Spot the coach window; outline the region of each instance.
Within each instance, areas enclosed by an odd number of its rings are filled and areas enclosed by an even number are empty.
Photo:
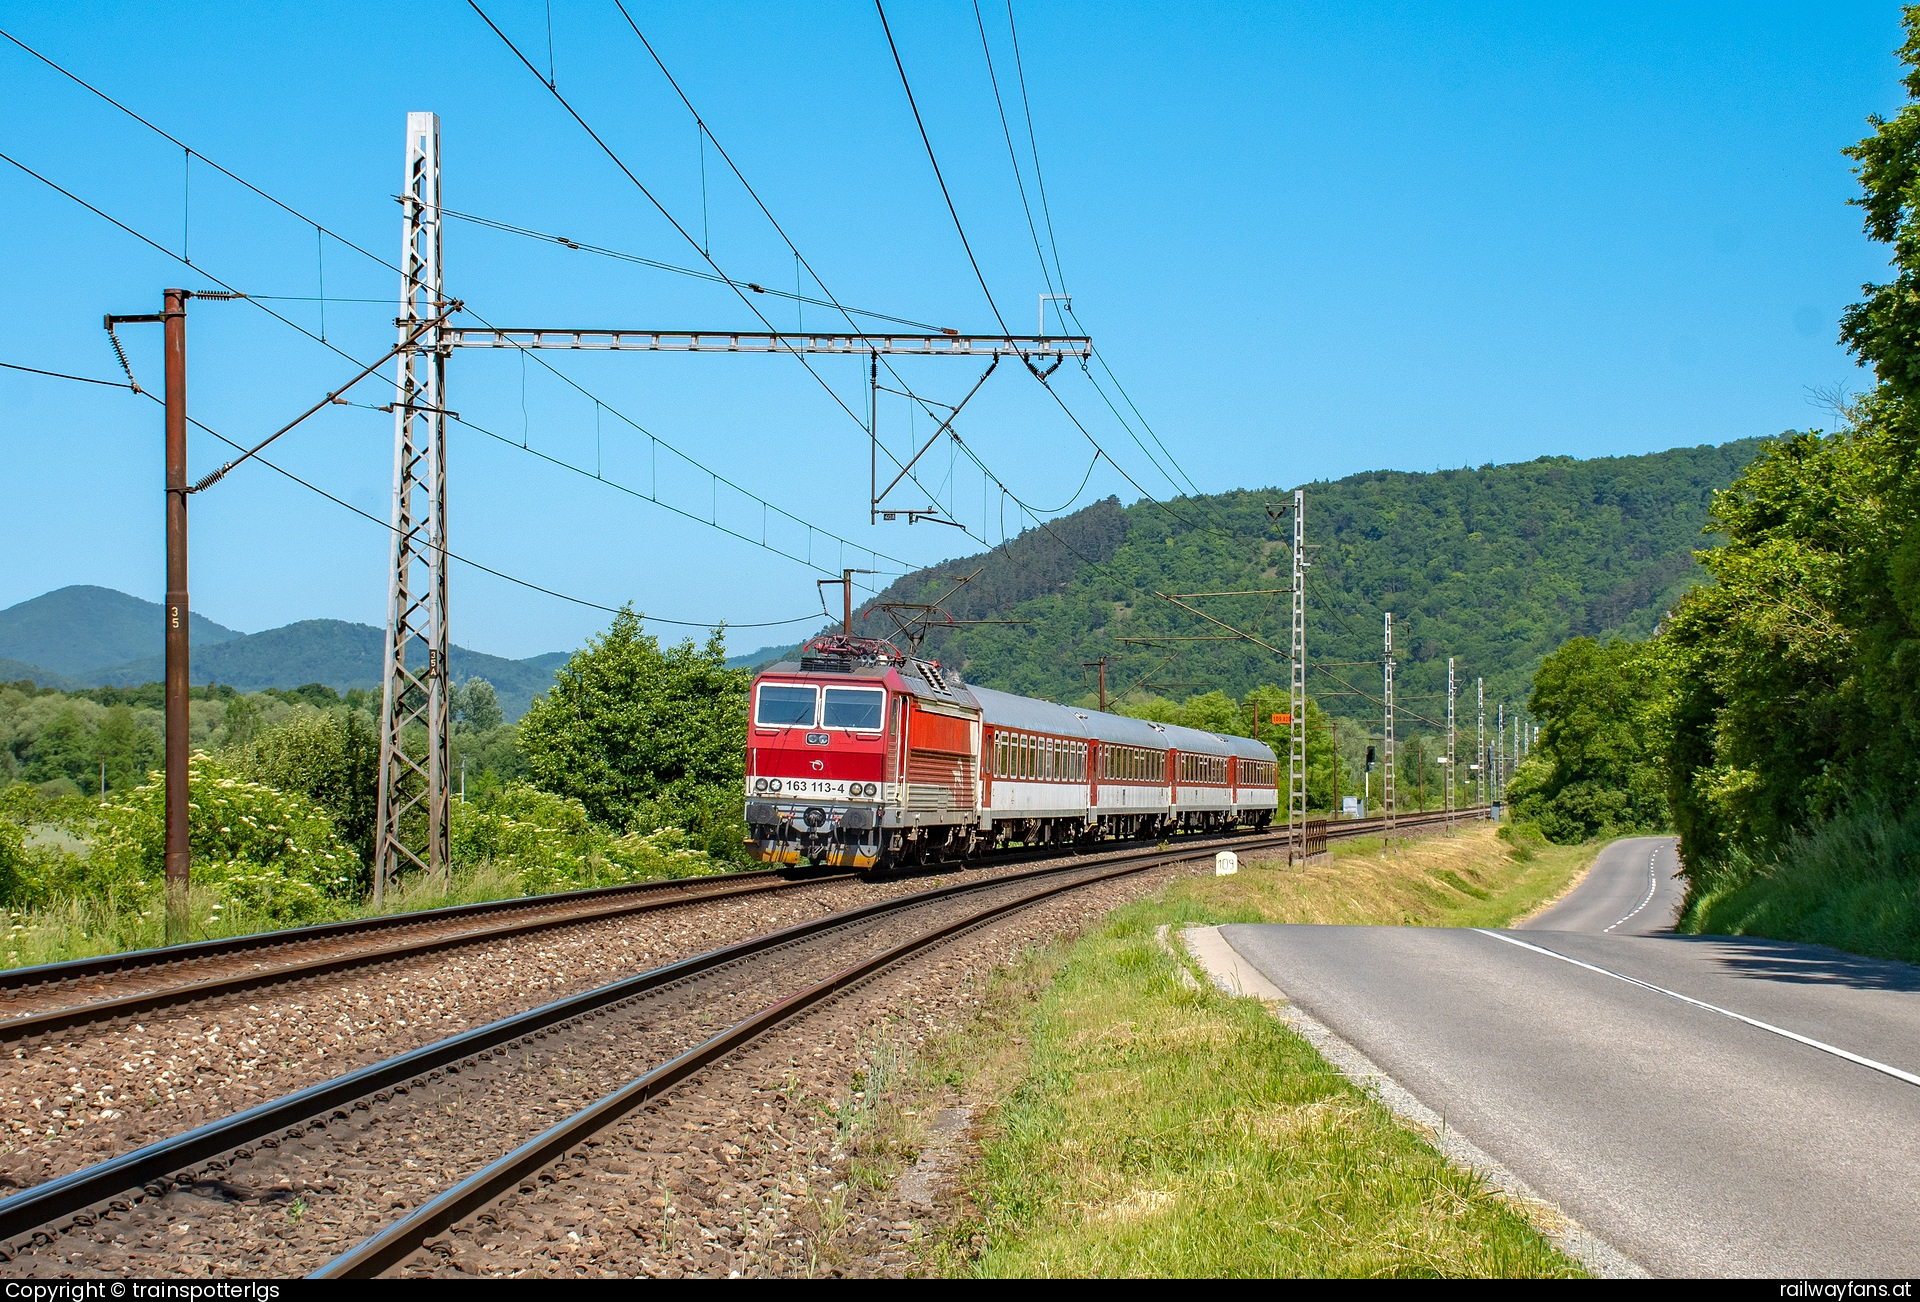
[[[836,687],[826,687],[824,691],[825,702],[823,722],[826,727],[858,731],[877,732],[882,728],[885,694],[879,690]]]
[[[756,725],[764,727],[813,727],[816,715],[817,692],[814,687],[770,684],[763,684],[759,689],[755,717]]]

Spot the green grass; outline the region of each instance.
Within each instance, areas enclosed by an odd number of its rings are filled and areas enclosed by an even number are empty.
[[[1705,934],[1749,935],[1822,944],[1868,956],[1920,962],[1920,808],[1902,819],[1881,808],[1870,807],[1847,812],[1810,831],[1797,834],[1768,856],[1737,856],[1729,869],[1693,883],[1677,928],[1682,931]]]
[[[1188,988],[1153,939],[1154,928],[1237,921],[1499,925],[1557,896],[1592,857],[1595,847],[1516,853],[1483,824],[1452,838],[1342,844],[1331,862],[1303,869],[1244,865],[1236,876],[1181,879],[1152,899],[1117,910],[1095,932],[1002,974],[980,1019],[934,1054],[927,1071],[989,1102],[988,1118],[967,1187],[973,1210],[944,1239],[931,1264],[947,1273],[987,1277],[1564,1276],[1582,1273],[1500,1196],[1484,1189],[1332,1068],[1257,1001]]]
[[[1282,857],[1243,860],[1248,870],[1231,877],[1186,879],[1173,890],[1196,901],[1197,919],[1207,922],[1284,922],[1321,924],[1498,927],[1527,915],[1562,894],[1595,857],[1598,846],[1510,845],[1489,822],[1464,823],[1455,836],[1428,835],[1387,845],[1378,837],[1335,842],[1331,860],[1304,867],[1287,868]]]
[[[159,905],[138,909],[125,908],[110,899],[70,898],[39,907],[9,910],[4,952],[0,950],[0,968],[27,966],[161,946],[165,944],[164,916]],[[489,862],[456,871],[445,888],[416,874],[402,878],[389,892],[377,910],[370,901],[339,901],[314,923],[341,921],[519,897],[524,894],[517,871]],[[270,919],[248,916],[210,891],[196,888],[190,894],[191,939],[197,941],[255,934],[277,929]]]

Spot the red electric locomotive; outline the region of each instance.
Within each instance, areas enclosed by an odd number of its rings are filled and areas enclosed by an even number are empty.
[[[763,862],[864,868],[971,856],[1000,845],[1079,843],[1110,836],[1147,836],[1270,824],[1277,806],[1275,753],[1260,742],[1127,718],[967,686],[936,662],[904,656],[891,643],[827,634],[805,645],[797,662],[776,664],[754,679],[749,705],[745,816],[756,855]]]

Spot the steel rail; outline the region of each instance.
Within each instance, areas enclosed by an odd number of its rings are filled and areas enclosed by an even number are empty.
[[[221,1154],[299,1134],[345,1115],[356,1100],[456,1071],[459,1062],[518,1040],[528,1041],[607,1007],[824,932],[935,901],[1024,881],[1105,866],[1080,860],[969,881],[878,901],[760,935],[543,1005],[382,1061],[29,1188],[0,1201],[0,1243],[11,1242],[49,1223],[104,1203],[125,1192],[165,1182],[189,1183],[192,1168]],[[1205,855],[1211,848],[1171,850],[1157,847],[1128,854],[1124,861],[1175,862]]]
[[[543,1005],[350,1072],[0,1199],[0,1244],[12,1244],[53,1223],[111,1203],[119,1196],[140,1188],[160,1193],[168,1183],[190,1183],[193,1168],[228,1152],[248,1157],[253,1146],[270,1145],[346,1117],[357,1100],[459,1071],[460,1062],[518,1040],[529,1041],[569,1022],[714,969],[829,930],[936,900],[1089,868],[1150,867],[1200,858],[1220,847],[1219,840],[1119,851],[1095,863],[1077,855],[1041,868],[989,877],[869,903],[732,944]],[[1381,830],[1384,819],[1365,819],[1329,826],[1329,839],[1351,838]],[[1290,836],[1284,831],[1251,837],[1239,843],[1248,850],[1285,844]],[[1439,824],[1449,816],[1442,811],[1400,818],[1402,828]],[[1454,811],[1453,817],[1471,816],[1475,811]]]
[[[308,1278],[372,1278],[411,1255],[429,1238],[477,1212],[532,1173],[641,1104],[826,999],[895,964],[956,935],[1047,898],[1191,857],[1177,852],[1140,863],[1128,863],[1042,887],[933,928],[883,952],[856,963],[795,994],[778,1000],[566,1119],[427,1202],[312,1273]]]
[[[375,948],[328,955],[105,999],[97,999],[0,1020],[0,1043],[51,1033],[90,1023],[135,1016],[151,1011],[287,981],[325,975],[388,961],[416,957],[486,941],[705,901],[784,890],[823,881],[846,880],[855,874],[843,874],[830,877],[766,881],[724,889],[705,890],[668,897],[644,897],[599,905],[589,909],[506,922],[448,934],[408,940]]]
[[[1157,847],[1149,858],[1125,862],[998,903],[917,935],[877,955],[865,958],[797,993],[778,1000],[579,1111],[426,1202],[309,1274],[309,1278],[373,1279],[412,1256],[429,1239],[477,1213],[535,1173],[636,1108],[823,1001],[943,941],[1043,899],[1160,866],[1204,856],[1208,847]],[[1350,820],[1338,838],[1346,839],[1384,828],[1386,819]],[[1435,826],[1446,819],[1446,811],[1429,811],[1395,820],[1411,827]],[[1284,833],[1261,840],[1287,839]]]
[[[40,987],[114,976],[141,969],[187,964],[400,930],[416,930],[489,915],[537,913],[544,915],[342,954],[332,954],[104,999],[96,999],[0,1020],[0,1042],[12,1041],[261,987],[523,934],[679,905],[848,880],[857,873],[790,878],[786,870],[770,869],[650,882],[493,901],[241,936],[0,971],[0,991],[31,991]],[[1329,840],[1363,835],[1385,826],[1381,818],[1329,823]],[[1035,846],[999,858],[1000,863],[1048,856],[1056,847]],[[1399,826],[1415,827],[1439,820],[1434,814],[1402,816]],[[1208,843],[1234,838],[1206,837]]]
[[[55,963],[0,970],[0,991],[13,991],[39,985],[113,975],[136,968],[230,956],[265,949],[423,925],[499,912],[563,907],[572,902],[687,891],[709,881],[731,883],[782,876],[779,868],[650,881],[533,896],[525,896],[287,929],[69,960]]]

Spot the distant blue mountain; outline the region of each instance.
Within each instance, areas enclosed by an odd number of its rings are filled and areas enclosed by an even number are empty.
[[[23,680],[30,680],[40,687],[62,690],[71,690],[82,685],[63,675],[54,673],[39,666],[8,658],[0,658],[0,682],[15,682]]]
[[[0,682],[31,678],[44,687],[131,686],[162,679],[164,668],[161,606],[106,589],[73,586],[0,611]],[[306,620],[254,634],[242,634],[194,616],[190,678],[196,684],[219,683],[247,692],[320,683],[342,692],[355,688],[376,689],[382,684],[383,629],[340,620]],[[506,717],[517,720],[570,656],[561,651],[516,661],[455,646],[450,651],[450,670],[456,683],[478,676],[492,682]],[[101,652],[124,651],[131,644],[140,654],[107,660]],[[151,635],[136,640],[131,624],[143,620]],[[17,640],[9,640],[9,631],[22,630]]]
[[[24,662],[27,666],[74,678],[113,665],[164,653],[163,606],[118,591],[91,585],[75,585],[56,590],[0,611],[0,659]],[[209,646],[243,636],[197,614],[190,614],[190,635],[195,644]]]

